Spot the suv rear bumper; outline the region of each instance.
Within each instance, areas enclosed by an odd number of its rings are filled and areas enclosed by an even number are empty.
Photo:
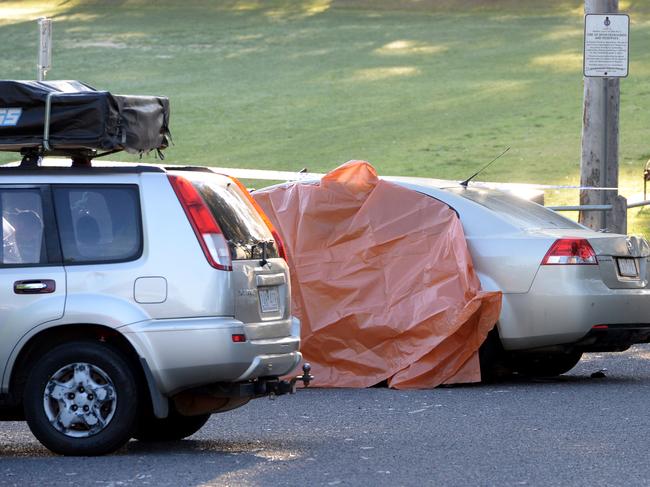
[[[300,340],[296,331],[299,327],[291,324],[290,320],[268,323],[269,327],[285,324],[278,328],[295,330],[288,336],[233,342],[232,335],[245,334],[247,326],[240,321],[230,318],[211,317],[164,320],[150,320],[119,328],[124,335],[147,362],[160,392],[165,395],[170,395],[189,388],[221,382],[238,382],[269,376],[278,377],[290,373],[298,364],[302,357],[299,351]]]

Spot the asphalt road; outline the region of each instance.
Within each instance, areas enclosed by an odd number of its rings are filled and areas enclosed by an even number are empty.
[[[52,455],[32,437],[25,423],[0,423],[0,486],[27,485],[106,486],[298,485],[303,486],[366,485],[487,485],[650,485],[649,424],[648,403],[650,396],[650,346],[643,345],[621,354],[592,354],[585,357],[570,373],[554,381],[516,381],[487,386],[468,386],[419,391],[401,391],[382,389],[354,390],[309,390],[274,400],[260,399],[236,411],[214,416],[202,431],[182,442],[146,444],[133,441],[116,454],[99,458],[65,458]],[[591,378],[592,373],[606,367],[605,378]]]

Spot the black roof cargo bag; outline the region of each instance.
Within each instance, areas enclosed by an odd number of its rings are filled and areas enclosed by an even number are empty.
[[[80,81],[24,81],[0,80],[0,151],[37,152],[42,155],[53,154],[65,155],[85,151],[113,152],[123,150],[132,153],[142,153],[167,148],[169,140],[169,102],[167,97],[114,95],[106,91],[98,91]]]

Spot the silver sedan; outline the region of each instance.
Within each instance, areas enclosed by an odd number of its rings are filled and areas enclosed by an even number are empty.
[[[460,217],[474,263],[484,289],[503,291],[503,306],[498,325],[481,349],[483,375],[489,377],[504,371],[514,371],[529,375],[556,375],[568,371],[579,361],[583,352],[623,351],[635,343],[650,342],[650,288],[648,282],[650,248],[645,239],[592,231],[542,206],[495,189],[466,188],[457,184],[446,186],[398,182],[401,185],[440,200],[455,210]]]

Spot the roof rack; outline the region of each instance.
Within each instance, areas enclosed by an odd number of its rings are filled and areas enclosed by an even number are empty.
[[[171,138],[169,130],[169,101],[166,97],[114,95],[106,91],[99,91],[79,81],[28,81],[0,80],[0,106],[4,107],[0,113],[0,151],[19,152],[22,156],[21,167],[39,167],[45,156],[62,156],[72,158],[72,167],[90,167],[93,159],[122,151],[142,154],[154,150],[162,160],[162,150],[168,146]]]

